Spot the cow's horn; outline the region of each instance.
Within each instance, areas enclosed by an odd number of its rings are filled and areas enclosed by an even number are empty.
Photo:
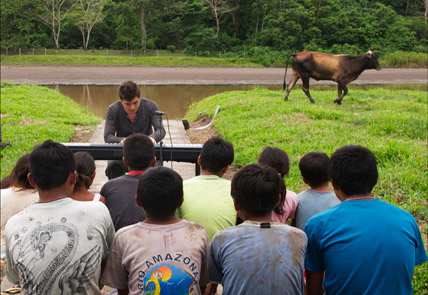
[[[373,53],[370,49],[367,53],[370,55],[374,54]]]

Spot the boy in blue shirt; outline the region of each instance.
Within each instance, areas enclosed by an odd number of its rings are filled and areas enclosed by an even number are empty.
[[[413,216],[404,210],[375,198],[370,194],[378,179],[378,174],[375,155],[365,147],[353,145],[340,148],[331,157],[329,163],[329,175],[336,194],[342,203],[309,219],[304,230],[308,237],[308,246],[305,264],[307,283],[308,295],[321,295],[324,291],[330,295],[339,294],[343,295],[366,294],[413,294],[411,281],[415,266],[427,261],[427,256],[418,226]],[[325,279],[322,278],[325,270]]]

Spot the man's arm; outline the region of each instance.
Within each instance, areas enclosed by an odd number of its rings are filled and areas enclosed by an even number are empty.
[[[158,107],[154,101],[150,111],[150,120],[154,130],[154,133],[153,133],[149,135],[150,137],[155,139],[156,142],[160,142],[165,136],[166,133],[163,125],[161,115],[157,114],[155,114],[155,111],[159,111]]]
[[[121,137],[117,137],[116,134],[116,130],[114,118],[115,114],[111,105],[107,110],[106,117],[104,133],[104,141],[107,143],[119,143],[125,138]]]
[[[324,273],[322,272],[311,272],[307,270],[305,270],[306,276],[306,286],[307,294],[310,295],[322,295],[324,292],[323,285],[322,287]]]

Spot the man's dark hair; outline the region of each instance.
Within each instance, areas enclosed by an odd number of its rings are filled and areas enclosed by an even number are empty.
[[[329,161],[329,167],[328,171],[330,179],[348,196],[370,193],[377,182],[378,178],[378,174],[375,155],[367,148],[357,145],[351,145],[340,148],[334,152]]]
[[[124,81],[120,86],[118,90],[118,94],[121,100],[123,100],[130,101],[136,97],[140,98],[140,90],[136,83],[135,83],[131,81]]]
[[[58,187],[64,184],[71,173],[76,170],[75,160],[73,152],[67,147],[57,142],[50,140],[48,140],[40,145],[36,146],[30,154],[29,158],[30,162],[30,170],[33,180],[40,189],[45,190]]]
[[[88,189],[89,189],[91,182],[91,177],[94,172],[96,169],[95,163],[94,159],[90,153],[86,152],[77,152],[73,155],[75,155],[77,176],[75,188],[79,187],[84,186]]]
[[[139,170],[139,171],[147,169],[154,157],[155,153],[154,146],[151,140],[146,135],[142,134],[134,134],[128,137],[127,137],[123,145],[123,155],[128,165],[131,170]]]
[[[183,196],[183,181],[181,177],[178,173],[167,167],[160,166],[158,167],[148,169],[141,177],[140,175],[137,191],[137,198],[146,212],[152,216],[157,217],[165,217],[171,215],[173,215]]]
[[[233,145],[229,142],[222,139],[218,137],[214,137],[205,142],[202,148],[200,156],[201,160],[201,169],[209,171],[216,173],[222,171],[220,170],[229,165],[233,162],[234,158],[234,152]]]
[[[270,167],[257,164],[251,164],[240,169],[233,177],[231,185],[231,194],[235,201],[246,211],[253,214],[262,215],[267,213],[273,210],[279,199],[280,189],[280,184],[282,180],[276,171]]]
[[[329,181],[328,174],[329,158],[327,154],[322,152],[309,152],[300,159],[299,163],[299,167],[301,174],[306,180],[310,186],[310,187],[315,188],[321,186]]]
[[[34,189],[30,183],[27,176],[30,171],[30,168],[29,153],[26,153],[17,160],[17,162],[12,170],[10,177],[11,184],[14,185],[18,185],[22,187],[22,189]]]

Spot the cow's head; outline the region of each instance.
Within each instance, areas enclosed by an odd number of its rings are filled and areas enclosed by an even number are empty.
[[[368,60],[367,67],[369,69],[376,69],[377,71],[381,70],[381,68],[378,62],[377,57],[370,49],[365,55],[366,55]]]

